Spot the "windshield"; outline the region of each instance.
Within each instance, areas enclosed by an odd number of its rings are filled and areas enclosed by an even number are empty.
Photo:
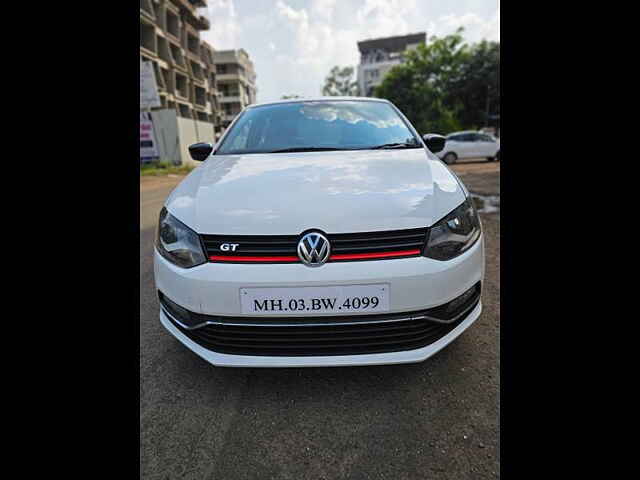
[[[320,101],[316,102],[301,102],[267,105],[247,109],[238,120],[223,141],[216,154],[235,154],[335,150],[369,149],[376,148],[422,148],[422,146],[396,111],[387,103],[372,101]]]

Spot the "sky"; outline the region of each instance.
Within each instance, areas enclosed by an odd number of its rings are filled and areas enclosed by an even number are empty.
[[[499,23],[500,19],[499,0],[208,0],[208,14],[211,24],[210,31],[201,32],[201,38],[209,43],[217,50],[244,48],[252,59],[257,77],[257,102],[278,101],[282,96],[295,94],[305,97],[320,96],[325,78],[333,66],[355,66],[359,63],[358,41],[375,38],[421,32],[427,32],[427,42],[432,35],[443,36],[452,33],[461,25],[465,29],[463,36],[469,44],[483,39],[500,41]]]

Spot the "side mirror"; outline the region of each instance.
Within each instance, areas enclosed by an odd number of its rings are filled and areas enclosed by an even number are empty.
[[[189,146],[189,152],[193,160],[202,161],[206,160],[213,150],[214,145],[210,143],[197,143]]]
[[[443,150],[446,142],[446,137],[436,134],[424,134],[423,139],[426,144],[428,149],[433,153],[439,152]]]

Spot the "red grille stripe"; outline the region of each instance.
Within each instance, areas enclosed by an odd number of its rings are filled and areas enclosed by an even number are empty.
[[[283,262],[300,261],[297,256],[219,256],[215,255],[208,258],[215,262],[232,262],[236,261],[261,263],[262,262]],[[422,252],[418,249],[391,252],[370,253],[354,254],[335,254],[330,256],[329,260],[345,260],[368,259],[382,258],[403,256],[418,255]]]
[[[266,262],[289,261],[299,261],[299,258],[296,256],[219,256],[215,255],[208,258],[212,261],[231,262],[237,261],[254,262]]]
[[[330,260],[339,260],[362,259],[367,259],[380,258],[401,256],[418,255],[422,252],[418,249],[414,249],[412,250],[408,250],[392,252],[371,253],[353,254],[335,254],[330,256]]]

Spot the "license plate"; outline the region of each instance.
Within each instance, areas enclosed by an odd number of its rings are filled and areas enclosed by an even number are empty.
[[[242,314],[273,315],[283,316],[288,315],[344,314],[355,313],[367,313],[384,312],[389,310],[389,284],[371,284],[367,285],[329,286],[265,288],[240,288]]]

